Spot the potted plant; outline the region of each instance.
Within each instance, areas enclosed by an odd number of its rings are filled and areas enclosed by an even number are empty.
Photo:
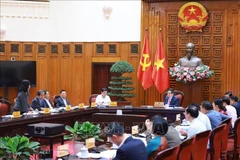
[[[85,142],[86,139],[90,138],[94,138],[99,141],[103,141],[104,140],[99,137],[101,133],[101,129],[99,124],[95,125],[92,123],[88,121],[81,123],[80,124],[77,120],[74,124],[74,126],[72,127],[68,125],[65,126],[65,129],[71,133],[70,135],[65,135],[64,139],[72,139],[74,143],[73,148],[75,153],[81,152],[80,151],[80,150],[83,146]]]
[[[28,137],[18,135],[14,137],[4,137],[0,138],[0,158],[6,159],[17,160],[21,160],[30,159],[30,156],[35,153],[36,153],[38,148],[40,148],[40,146],[39,142],[30,142]]]
[[[110,85],[108,88],[111,90],[108,93],[109,96],[117,97],[118,105],[118,107],[120,103],[118,102],[125,101],[126,101],[126,98],[130,98],[135,97],[135,94],[129,92],[134,90],[135,88],[132,87],[133,82],[131,77],[127,76],[122,76],[126,73],[131,73],[135,70],[134,69],[131,64],[126,61],[121,60],[112,65],[111,69],[110,67],[110,72],[115,73],[118,75],[116,76],[111,77]],[[129,103],[131,104],[130,100]]]

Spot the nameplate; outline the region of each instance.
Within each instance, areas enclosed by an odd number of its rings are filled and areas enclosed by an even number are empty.
[[[162,102],[155,102],[154,105],[154,107],[164,108],[164,103]]]
[[[79,108],[84,108],[84,103],[80,103],[79,106]]]
[[[69,144],[66,144],[58,146],[58,152],[57,157],[62,157],[70,154],[69,153],[68,151],[69,149]]]
[[[136,126],[132,126],[132,135],[135,135],[139,133],[139,129],[138,131],[139,128],[138,125],[134,125]]]
[[[95,102],[91,102],[91,107],[96,107],[96,103]]]
[[[71,110],[71,106],[69,105],[66,106],[66,111],[70,111]]]
[[[44,108],[44,114],[46,114],[50,113],[50,108]]]
[[[17,118],[21,116],[20,113],[20,111],[15,111],[12,113],[14,118]]]
[[[108,104],[112,107],[116,107],[117,106],[117,102],[110,102],[110,104]]]
[[[86,148],[91,149],[89,148],[94,148],[95,146],[95,138],[88,138],[90,139],[86,139]]]
[[[180,121],[181,119],[181,115],[180,114],[176,114],[176,121]]]

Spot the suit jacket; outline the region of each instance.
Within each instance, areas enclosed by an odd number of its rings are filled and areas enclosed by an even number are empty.
[[[27,93],[26,93],[22,91],[18,93],[17,99],[14,106],[14,111],[19,111],[22,113],[20,114],[25,113],[29,112],[28,111],[28,108],[30,108],[30,105],[28,103],[28,97]]]
[[[148,156],[146,150],[146,148],[144,144],[141,140],[137,139],[133,139],[131,136],[127,138],[117,151],[116,156],[113,160],[148,160]]]
[[[53,104],[50,99],[48,100],[49,99],[45,99],[44,98],[43,103],[44,108],[50,108],[50,107],[46,101],[48,101],[51,105],[52,109],[53,108]]]
[[[59,108],[60,107],[66,107],[62,98],[60,97],[56,99],[55,102],[55,107]],[[67,105],[70,105],[70,103],[66,98],[66,101]]]
[[[41,108],[44,108],[43,99],[40,103],[40,101],[38,97],[35,97],[32,101],[31,107],[35,110],[36,109],[40,111],[41,111]]]
[[[170,102],[169,108],[170,107],[178,107],[179,105],[179,99],[175,96],[173,96]],[[164,101],[164,105],[168,103],[168,101],[169,97],[167,96],[166,96]]]

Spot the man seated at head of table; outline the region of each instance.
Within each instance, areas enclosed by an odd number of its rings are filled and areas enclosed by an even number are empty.
[[[179,105],[179,99],[175,96],[174,95],[174,91],[171,87],[167,92],[167,95],[164,100],[164,106],[167,107],[178,107]]]
[[[43,103],[44,99],[43,101],[44,95],[44,91],[43,90],[39,90],[37,93],[37,95],[32,101],[31,107],[35,110],[41,111],[42,109],[43,111],[44,105],[44,101]]]
[[[110,141],[118,146],[117,152],[115,158],[112,160],[148,160],[148,158],[145,145],[144,144],[141,140],[132,138],[133,137],[129,135],[124,132],[124,128],[117,122],[112,122],[108,124],[108,125],[104,130],[105,135],[110,139]]]
[[[57,108],[62,107],[67,107],[65,106],[70,105],[70,103],[67,98],[67,94],[65,90],[61,90],[60,93],[60,97],[55,100],[55,104]]]
[[[153,121],[156,119],[161,119],[161,120],[166,122],[168,125],[167,133],[165,134],[164,135],[164,136],[166,139],[168,143],[168,146],[169,148],[174,147],[180,144],[181,142],[181,140],[177,131],[172,125],[168,124],[169,123],[165,120],[159,115],[156,115],[152,117],[150,121],[148,118],[145,122],[145,127],[146,125],[147,131],[145,133],[147,138],[147,142],[148,142],[153,138],[151,137],[152,131]]]

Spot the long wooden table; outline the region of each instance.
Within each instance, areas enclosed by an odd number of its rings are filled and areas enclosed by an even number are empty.
[[[149,108],[137,107],[130,108],[116,107],[112,107],[110,108],[101,109],[95,108],[91,108],[83,109],[68,111],[60,113],[55,113],[33,116],[24,116],[20,118],[8,119],[1,119],[0,122],[0,137],[7,136],[13,136],[17,134],[22,135],[26,132],[26,126],[29,124],[44,122],[47,123],[56,123],[68,125],[73,125],[75,121],[83,122],[86,121],[93,121],[93,119],[92,115],[96,113],[105,113],[114,114],[115,114],[117,110],[121,109],[123,113],[123,117],[126,114],[141,115],[146,115],[143,119],[147,118],[151,118],[154,115],[158,114],[164,117],[167,117],[167,120],[171,123],[176,121],[176,115],[180,113],[182,117],[183,115],[184,109],[173,109],[155,108],[147,109]],[[124,118],[125,120],[123,122],[129,123],[129,118]],[[109,116],[106,114],[106,118]],[[119,120],[117,119],[117,117],[115,121]],[[128,117],[130,116],[125,116]]]

